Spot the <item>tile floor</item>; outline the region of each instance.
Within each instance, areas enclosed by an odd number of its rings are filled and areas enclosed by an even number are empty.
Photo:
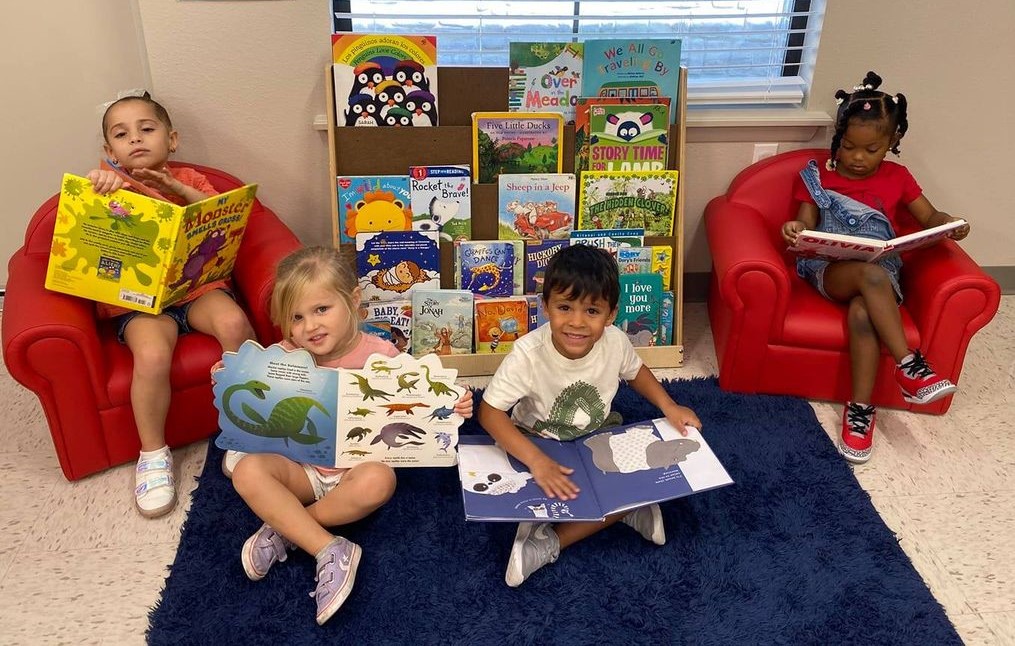
[[[132,466],[124,465],[70,484],[62,477],[37,399],[12,381],[3,367],[0,379],[0,489],[3,493],[0,508],[0,642],[7,644],[143,644],[148,609],[158,600],[168,565],[172,562],[197,475],[203,467],[207,444],[200,442],[175,452],[182,503],[167,518],[146,521],[135,512],[131,501]],[[1003,297],[999,316],[971,342],[959,394],[947,416],[935,417],[886,410],[879,418],[881,428],[874,460],[854,472],[907,552],[967,644],[1015,644],[1015,394],[1015,331],[1015,297]],[[704,304],[691,303],[685,313],[685,367],[658,371],[659,377],[684,377],[715,374],[716,363]],[[814,407],[827,433],[834,437],[842,409],[818,402]]]

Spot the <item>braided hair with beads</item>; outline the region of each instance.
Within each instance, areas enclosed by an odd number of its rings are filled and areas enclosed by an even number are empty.
[[[907,108],[907,98],[901,93],[890,95],[878,89],[883,81],[874,71],[869,71],[859,86],[854,86],[852,94],[841,89],[836,92],[835,97],[839,105],[836,116],[835,129],[830,148],[831,156],[828,162],[828,170],[834,170],[836,165],[836,157],[843,136],[851,120],[874,123],[881,122],[888,131],[892,139],[891,152],[898,155],[900,141],[908,129]]]

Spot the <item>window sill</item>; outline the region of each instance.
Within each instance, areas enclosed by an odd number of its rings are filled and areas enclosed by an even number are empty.
[[[688,143],[760,141],[766,133],[771,138],[776,138],[781,141],[811,141],[818,133],[819,129],[832,126],[833,118],[823,111],[809,111],[802,108],[769,108],[762,107],[753,109],[687,109],[687,139]]]

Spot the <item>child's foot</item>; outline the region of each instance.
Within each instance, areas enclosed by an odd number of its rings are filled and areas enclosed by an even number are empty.
[[[508,586],[516,587],[526,580],[530,575],[543,566],[556,561],[560,552],[558,536],[549,523],[519,523],[506,570],[505,581]]]
[[[231,450],[227,450],[224,455],[221,464],[222,471],[227,478],[231,479],[234,469],[241,459],[247,455],[247,453]]]
[[[898,365],[895,372],[895,377],[902,390],[904,399],[909,403],[926,404],[930,403],[955,392],[957,388],[951,381],[934,373],[919,350],[915,350],[912,354],[902,360]]]
[[[135,471],[135,501],[138,511],[147,518],[155,518],[169,513],[174,507],[177,501],[173,471],[172,455],[167,445],[155,451],[141,452]]]
[[[337,537],[316,555],[316,574],[317,588],[311,595],[316,599],[317,608],[316,619],[318,624],[322,625],[331,618],[351,593],[362,549],[356,544],[341,537]]]
[[[287,560],[287,550],[295,549],[295,545],[268,525],[264,523],[257,531],[246,540],[241,550],[241,561],[246,575],[253,581],[261,580],[275,563]]]
[[[652,542],[657,545],[664,545],[666,541],[664,525],[660,509],[657,503],[631,511],[622,518],[622,522],[636,530],[644,539]]]
[[[867,462],[870,458],[872,452],[876,412],[874,406],[866,405],[848,401],[844,409],[841,436],[838,447],[841,455],[850,462],[860,464]]]

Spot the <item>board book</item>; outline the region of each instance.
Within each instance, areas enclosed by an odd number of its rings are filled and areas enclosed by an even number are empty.
[[[525,241],[525,277],[524,294],[542,294],[545,272],[551,258],[561,249],[570,245],[570,240],[544,240],[540,241]]]
[[[514,112],[473,112],[472,119],[473,183],[495,183],[500,173],[560,173],[562,169],[563,118],[559,113],[539,112],[528,113]]]
[[[363,301],[380,300],[396,300],[410,298],[412,293],[419,289],[437,289],[440,285],[439,250],[437,231],[385,231],[383,232],[359,233],[356,237],[356,261],[357,273]]]
[[[584,45],[580,43],[522,42],[510,42],[509,47],[509,71],[508,110],[525,112],[546,111],[560,112],[567,124],[574,123],[575,115],[574,108],[577,98],[581,96],[581,79]]]
[[[45,283],[47,289],[138,311],[157,314],[203,284],[226,278],[231,274],[246,224],[254,204],[257,186],[251,184],[183,206],[124,189],[105,195],[96,194],[87,178],[65,173],[62,182]]]
[[[950,236],[952,231],[967,224],[964,220],[958,220],[883,241],[864,237],[807,230],[800,232],[794,245],[789,247],[790,251],[802,257],[819,258],[830,260],[857,260],[867,262],[875,262],[886,255],[897,254],[927,246]]]
[[[502,240],[524,240],[567,239],[573,227],[575,212],[575,175],[571,173],[541,174],[504,174],[498,175],[498,238]]]
[[[435,36],[412,35],[337,33],[332,35],[332,43],[335,109],[337,123],[342,126],[371,126],[427,127],[438,125],[437,44]]]
[[[686,426],[687,436],[682,436],[664,417],[601,431],[567,442],[535,437],[528,438],[553,460],[575,470],[569,477],[581,490],[576,499],[566,501],[547,497],[525,465],[509,455],[487,435],[464,435],[459,438],[459,469],[466,520],[516,522],[545,520],[549,522],[600,521],[609,515],[733,484],[732,480],[698,430]]]
[[[469,165],[435,165],[433,166],[410,166],[409,173],[410,203],[413,215],[412,229],[423,231],[439,231],[440,239],[445,241],[467,240],[471,238],[471,181]]]
[[[360,315],[364,323],[376,324],[382,322],[387,324],[389,340],[394,344],[399,351],[407,353],[411,352],[412,305],[410,299],[400,299],[387,301],[366,301],[361,304]]]
[[[393,466],[450,466],[455,463],[458,428],[463,419],[452,411],[464,388],[455,384],[456,370],[444,368],[436,356],[416,359],[406,354],[390,357],[376,353],[367,358],[363,369],[318,368],[311,353],[301,349],[288,351],[276,344],[265,349],[249,339],[235,352],[223,353],[223,368],[215,373],[214,402],[219,412],[220,433],[215,444],[226,450],[284,455],[297,462],[326,467],[351,467],[366,461],[384,462]]]
[[[398,230],[411,230],[413,215],[411,207],[410,179],[408,175],[362,175],[358,176],[337,176],[336,183],[339,217],[333,224],[334,245],[353,243],[357,233]]]
[[[654,273],[621,273],[620,278],[620,292],[617,315],[614,324],[623,330],[634,347],[646,347],[660,345],[661,307],[663,288],[661,275]]]

